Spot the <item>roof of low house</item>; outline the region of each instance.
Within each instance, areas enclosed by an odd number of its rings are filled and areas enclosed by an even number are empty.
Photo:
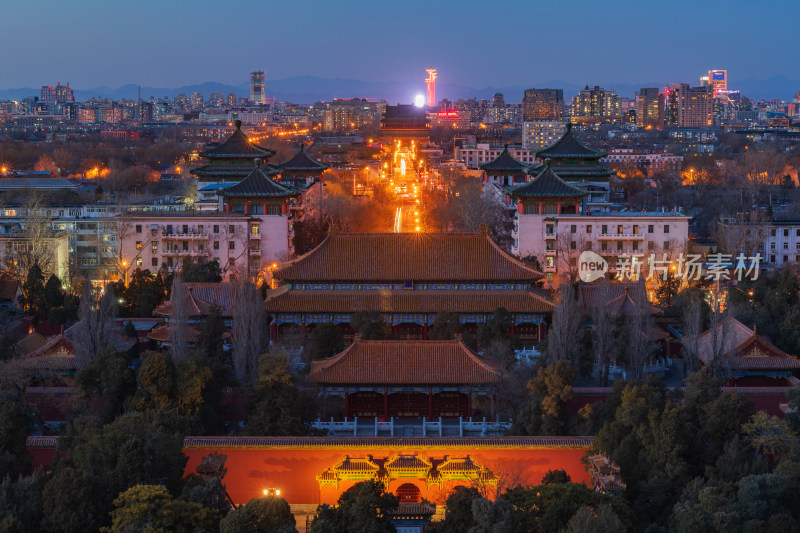
[[[541,159],[552,158],[575,158],[598,159],[608,155],[603,152],[591,149],[578,140],[572,131],[572,123],[567,123],[565,132],[560,139],[550,146],[537,152],[537,157]]]
[[[736,370],[787,370],[800,368],[800,360],[792,355],[787,354],[775,346],[764,337],[757,334],[756,330],[749,328],[731,316],[726,316],[717,325],[695,337],[685,336],[681,340],[684,347],[697,350],[698,356],[706,365],[712,365],[714,361],[714,352],[721,354],[721,364]]]
[[[553,171],[548,160],[545,168],[534,180],[518,185],[511,189],[510,194],[514,196],[533,197],[562,197],[580,198],[587,195],[585,191],[566,183]]]
[[[642,310],[651,315],[660,314],[661,310],[651,305],[647,298],[647,292],[643,283],[635,283],[594,282],[596,283],[580,283],[578,287],[578,302],[582,311],[587,312],[593,307],[603,305],[613,315],[623,312],[630,313],[636,310]]]
[[[541,278],[542,274],[530,268],[498,247],[487,234],[385,233],[330,234],[318,247],[304,255],[279,267],[274,274],[277,279],[297,281],[478,281],[514,281],[535,280]]]
[[[241,130],[241,121],[237,120],[235,123],[236,129],[229,138],[219,145],[204,151],[200,154],[204,157],[212,159],[219,158],[268,158],[276,153],[269,149],[261,147],[251,142],[247,136]]]
[[[260,160],[247,177],[238,183],[222,189],[218,191],[218,196],[229,197],[282,197],[294,195],[294,191],[272,180],[260,167]]]
[[[329,168],[329,166],[316,160],[309,156],[305,149],[305,144],[301,144],[300,149],[294,156],[287,161],[279,165],[280,170],[288,170],[292,171],[296,170],[323,171]]]
[[[522,163],[511,154],[508,149],[508,144],[504,144],[504,150],[496,158],[489,162],[479,165],[480,169],[488,171],[497,171],[518,172],[527,173],[527,166]]]
[[[0,301],[10,301],[16,304],[16,298],[19,291],[20,284],[19,280],[11,279],[2,279],[0,282]]]
[[[320,361],[313,362],[308,380],[321,384],[478,384],[497,382],[498,378],[496,364],[491,363],[467,348],[459,340],[443,341],[366,341],[357,339],[352,345],[336,356]]]
[[[194,282],[181,284],[188,309],[188,316],[206,316],[210,314],[213,308],[217,308],[219,316],[232,316],[236,293],[236,286],[232,283]],[[164,316],[170,316],[172,312],[172,299],[176,295],[172,295],[171,299],[155,309],[153,314]]]
[[[385,313],[424,313],[433,314],[444,311],[466,314],[471,313],[491,313],[496,309],[502,307],[512,313],[523,313],[544,314],[553,312],[554,304],[549,300],[531,291],[469,290],[395,290],[391,291],[289,290],[286,286],[272,291],[268,291],[265,307],[268,312],[279,313],[352,313],[365,310],[373,310]]]
[[[78,362],[75,353],[75,347],[72,340],[63,331],[57,335],[52,337],[45,343],[33,351],[23,356],[20,361],[23,367],[50,370],[74,370],[78,368]]]

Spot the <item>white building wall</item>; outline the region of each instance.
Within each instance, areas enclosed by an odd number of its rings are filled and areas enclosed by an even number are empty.
[[[668,213],[660,213],[628,215],[621,214],[587,215],[545,215],[516,213],[514,226],[512,252],[519,257],[535,256],[550,280],[569,273],[583,250],[590,250],[604,257],[613,273],[619,257],[637,257],[645,261],[652,255],[661,261],[665,253],[669,259],[677,258],[680,253],[686,254],[688,245],[688,224],[690,217]]]

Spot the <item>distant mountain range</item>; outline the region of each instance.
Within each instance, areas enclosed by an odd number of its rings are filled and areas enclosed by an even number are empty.
[[[306,104],[338,98],[363,97],[382,98],[391,103],[411,103],[416,94],[424,93],[426,87],[422,81],[378,82],[337,78],[332,79],[312,76],[301,76],[278,80],[266,80],[266,93],[282,101]],[[585,85],[556,80],[519,85],[477,88],[451,83],[445,83],[441,78],[437,86],[437,99],[482,98],[490,99],[495,92],[503,93],[508,104],[520,102],[525,88],[562,88],[566,99],[577,93]],[[741,90],[743,95],[755,99],[767,99],[776,98],[789,101],[800,87],[800,80],[791,80],[782,75],[769,78],[760,80],[753,79],[735,80],[730,83],[730,88]],[[207,82],[202,84],[171,88],[141,87],[142,98],[173,97],[180,93],[189,95],[193,92],[201,92],[206,99],[213,92],[234,93],[238,96],[249,96],[249,83],[230,85],[214,82]],[[105,97],[115,99],[136,99],[140,88],[134,84],[127,84],[115,89],[104,87],[85,89],[74,89],[76,99],[82,101],[94,97]],[[666,82],[608,83],[599,85],[611,89],[615,89],[620,96],[633,98],[634,92],[643,87],[664,87]],[[17,89],[0,89],[0,99],[21,99],[26,96],[36,96],[40,94],[40,88],[21,88]]]

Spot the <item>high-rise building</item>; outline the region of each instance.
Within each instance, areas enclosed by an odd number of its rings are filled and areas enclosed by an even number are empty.
[[[561,138],[564,133],[566,128],[564,122],[560,121],[527,121],[523,123],[522,146],[524,150],[532,150],[537,151],[552,145]]]
[[[717,97],[718,92],[721,90],[727,90],[727,70],[709,70],[707,77],[701,78],[701,86],[703,85],[702,82],[705,79],[708,86],[712,87],[713,97]]]
[[[231,92],[232,93],[228,93],[226,100],[226,104],[229,106],[236,106],[237,104],[237,97],[235,93]]]
[[[197,92],[193,92],[190,96],[189,103],[192,108],[202,108],[203,104],[203,97],[201,93]]]
[[[55,87],[51,86],[42,86],[41,91],[40,102],[56,102],[56,92]]]
[[[55,95],[57,103],[62,103],[73,102],[75,101],[73,92],[68,83],[64,86],[61,85],[59,81],[55,89]]]
[[[427,107],[434,107],[436,104],[435,85],[438,74],[436,69],[427,69],[428,77],[425,81],[427,89]]]
[[[561,121],[563,118],[564,108],[563,89],[538,89],[532,88],[525,91],[522,103],[523,109],[523,121]]]
[[[174,105],[180,109],[184,109],[188,107],[189,103],[188,99],[184,93],[178,93],[173,100]]]
[[[493,96],[492,107],[495,108],[505,108],[506,105],[504,99],[504,95],[501,93],[495,93]]]
[[[256,104],[265,104],[265,71],[254,71],[250,73],[250,100]]]
[[[225,105],[225,98],[223,93],[219,92],[214,92],[210,94],[208,101],[209,105],[216,107],[221,107]]]
[[[579,94],[572,99],[571,118],[576,122],[617,122],[622,121],[621,101],[614,90],[607,90],[598,86],[591,88],[587,85],[584,89],[579,91]]]
[[[636,125],[641,128],[652,129],[662,129],[664,120],[664,100],[658,88],[642,88],[639,92],[636,99]]]
[[[684,85],[679,91],[678,98],[678,126],[686,128],[708,128],[713,126],[713,111],[714,107],[713,86],[697,87],[689,87]]]

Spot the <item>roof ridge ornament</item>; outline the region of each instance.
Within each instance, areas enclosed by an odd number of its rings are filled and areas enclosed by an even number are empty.
[[[234,121],[234,124],[236,128],[236,130],[241,130],[242,122],[242,121],[238,119]]]

